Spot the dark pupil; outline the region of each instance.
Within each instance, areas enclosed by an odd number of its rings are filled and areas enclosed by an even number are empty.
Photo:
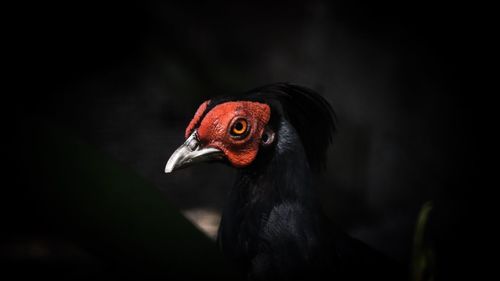
[[[235,130],[237,131],[241,131],[243,128],[243,124],[241,122],[237,122],[235,125]]]

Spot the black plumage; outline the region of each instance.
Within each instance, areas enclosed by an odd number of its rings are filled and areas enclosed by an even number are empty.
[[[336,227],[324,214],[314,188],[314,173],[324,167],[326,162],[326,150],[331,142],[335,129],[335,115],[329,103],[322,97],[308,88],[284,83],[278,83],[254,89],[243,96],[211,100],[208,111],[218,104],[231,100],[240,100],[256,101],[268,104],[271,108],[271,118],[268,125],[277,133],[274,145],[261,149],[252,164],[238,170],[237,179],[230,193],[220,226],[217,241],[222,251],[245,275],[249,280],[366,280],[370,279],[393,280],[406,280],[405,272],[390,260],[359,241],[350,237]]]
[[[382,255],[347,235],[330,222],[323,212],[315,191],[315,172],[321,171],[326,165],[326,151],[332,140],[335,129],[335,115],[329,103],[322,97],[310,89],[300,86],[284,83],[278,83],[261,87],[248,92],[242,96],[217,98],[205,102],[200,106],[186,130],[186,141],[172,154],[165,168],[165,172],[169,173],[197,162],[222,160],[238,169],[238,175],[222,217],[217,240],[222,251],[249,280],[364,280],[368,279],[401,280],[405,279],[399,268]]]

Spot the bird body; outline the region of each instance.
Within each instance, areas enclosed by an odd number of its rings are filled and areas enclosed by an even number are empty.
[[[208,101],[201,105],[186,130],[187,141],[173,154],[166,167],[167,172],[201,161],[224,161],[238,169],[237,179],[230,193],[221,221],[217,241],[221,250],[249,280],[364,280],[378,276],[387,280],[404,280],[404,275],[387,259],[361,242],[348,236],[331,223],[322,210],[320,201],[315,191],[314,175],[326,165],[326,150],[331,142],[335,127],[333,110],[326,100],[308,88],[284,83],[278,83],[255,89],[240,97],[221,98]]]
[[[303,150],[291,125],[284,121],[279,130],[278,135],[287,131],[290,135],[286,138],[279,138],[276,145],[276,152],[268,159],[262,159],[268,165],[256,165],[240,171],[230,195],[229,203],[224,212],[219,231],[218,242],[222,250],[231,260],[235,261],[244,272],[248,272],[250,279],[261,280],[273,280],[290,279],[294,277],[305,277],[313,273],[320,275],[327,265],[332,265],[334,256],[324,253],[329,241],[328,237],[324,237],[325,231],[322,227],[322,214],[318,208],[319,203],[313,191],[310,187],[312,178]]]

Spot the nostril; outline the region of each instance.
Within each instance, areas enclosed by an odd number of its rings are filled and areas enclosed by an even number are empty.
[[[193,140],[192,138],[188,144],[189,149],[193,151],[197,149],[199,144],[197,140],[193,138]]]

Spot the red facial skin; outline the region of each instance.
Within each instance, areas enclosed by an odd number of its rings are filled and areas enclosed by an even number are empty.
[[[268,105],[256,102],[244,101],[237,101],[233,102],[226,102],[218,105],[213,108],[205,115],[198,128],[198,137],[203,146],[216,148],[222,151],[233,166],[238,167],[244,167],[249,165],[256,157],[259,147],[264,129],[270,118],[271,111]],[[231,126],[235,120],[243,117],[248,122],[249,130],[248,134],[242,138],[235,138],[230,133]],[[186,139],[190,135],[207,107],[209,101],[205,101],[199,108],[186,130]]]
[[[210,101],[211,100],[207,100],[200,105],[195,114],[193,118],[190,122],[188,126],[185,131],[185,138],[187,139],[195,128],[195,127],[199,122],[202,115],[205,111]]]

